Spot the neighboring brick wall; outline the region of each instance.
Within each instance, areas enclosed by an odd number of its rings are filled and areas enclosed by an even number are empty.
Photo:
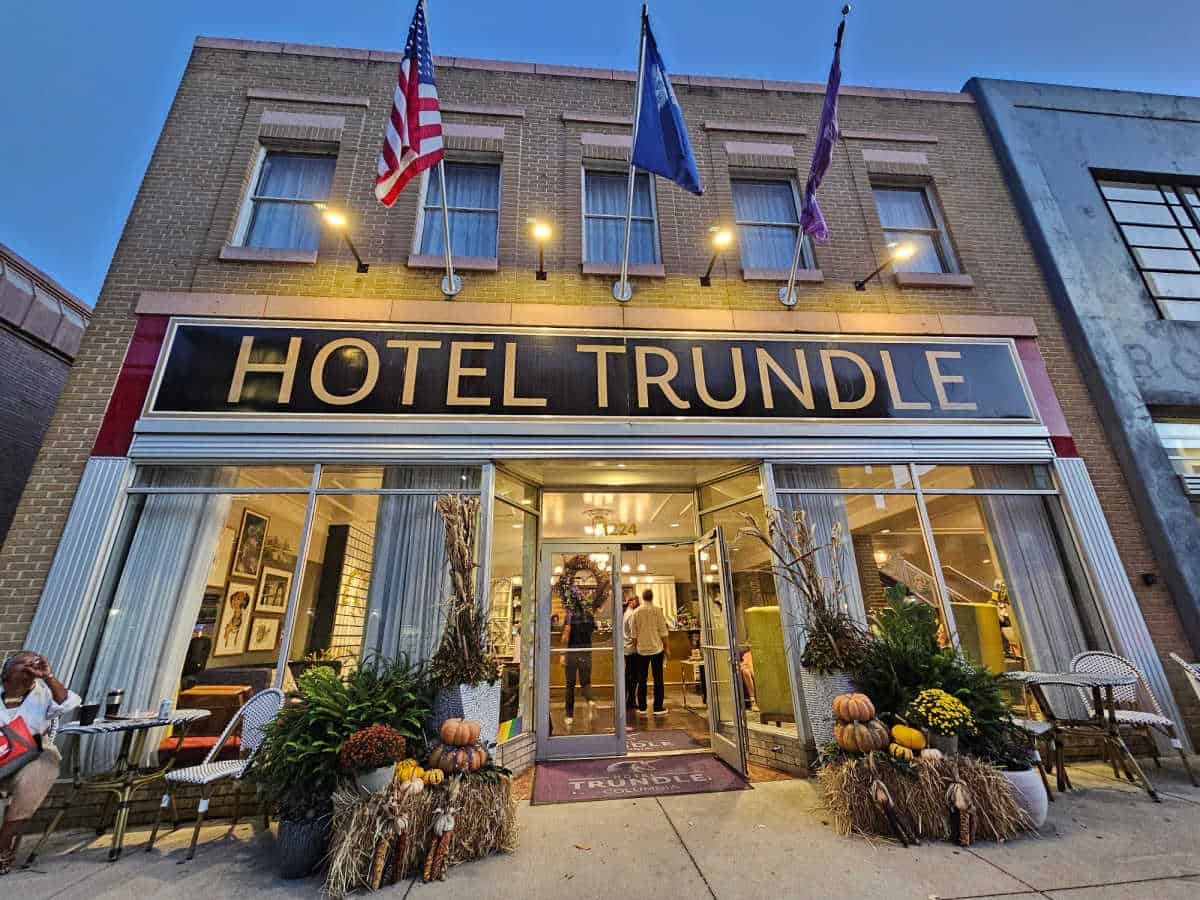
[[[113,261],[88,332],[0,560],[0,651],[21,643],[134,324],[133,310],[140,291],[158,290],[318,297],[440,300],[439,272],[408,269],[419,192],[411,186],[389,211],[372,199],[375,160],[395,76],[394,55],[294,53],[268,43],[260,53],[228,41],[228,48],[195,47]],[[975,107],[966,96],[847,88],[839,113],[847,139],[837,149],[820,197],[834,239],[814,252],[825,282],[799,286],[799,310],[907,314],[918,331],[924,314],[1028,315],[1037,323],[1041,354],[1105,508],[1128,572],[1160,651],[1188,652],[1171,598],[1162,584],[1146,587],[1136,574],[1154,571],[1154,560],[1133,512],[1130,496],[1059,322]],[[533,66],[442,60],[437,74],[444,103],[504,109],[445,113],[447,122],[504,127],[499,272],[467,272],[461,301],[509,301],[611,305],[611,277],[580,274],[582,133],[624,135],[631,94],[629,75],[604,71],[590,77],[535,73]],[[784,143],[793,147],[793,173],[803,180],[822,98],[820,87],[680,77],[675,86],[691,129],[706,194],[699,199],[659,180],[658,205],[665,278],[637,280],[633,305],[778,311],[777,282],[743,282],[736,251],[718,261],[711,289],[700,289],[697,278],[708,262],[707,225],[733,222],[728,143]],[[325,234],[316,265],[221,261],[254,160],[262,114],[267,111],[344,116],[331,200],[350,211],[355,241],[371,266],[369,275],[356,275],[351,257],[336,235]],[[863,148],[924,154],[963,271],[975,284],[966,290],[897,289],[888,277],[856,293],[850,283],[876,267],[884,248]],[[534,281],[537,250],[527,232],[528,217],[547,219],[556,231],[546,254],[548,281]],[[1200,725],[1200,706],[1180,689],[1193,729]]]

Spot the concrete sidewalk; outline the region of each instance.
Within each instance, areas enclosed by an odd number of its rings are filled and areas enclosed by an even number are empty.
[[[1157,805],[1133,786],[1115,781],[1106,766],[1077,764],[1070,769],[1079,790],[1055,802],[1042,835],[998,845],[981,843],[967,850],[942,843],[912,848],[837,836],[822,819],[816,785],[808,780],[756,784],[753,791],[521,808],[521,847],[516,853],[454,868],[445,883],[408,882],[379,892],[386,900],[454,898],[611,898],[618,896],[680,900],[695,898],[827,897],[850,898],[1054,898],[1058,900],[1108,900],[1149,897],[1164,900],[1200,897],[1200,789],[1191,788],[1179,765],[1151,773],[1165,800]],[[59,835],[35,871],[18,872],[0,880],[0,897],[105,899],[128,898],[318,897],[320,881],[285,882],[275,878],[271,836],[243,823],[232,835],[226,825],[207,827],[196,860],[180,866],[188,835],[183,829],[159,842],[153,853],[143,853],[145,831],[131,833],[125,858],[113,866],[104,862],[104,842],[82,833]]]

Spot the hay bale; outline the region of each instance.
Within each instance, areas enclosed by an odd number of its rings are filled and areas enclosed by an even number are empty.
[[[436,811],[448,803],[450,785],[448,781],[413,795],[404,794],[396,782],[389,791],[367,796],[352,783],[341,787],[334,795],[334,809],[325,893],[337,899],[358,889],[369,890],[371,863],[378,845],[394,833],[387,807],[394,791],[402,814],[407,817],[409,828],[401,870],[403,876],[419,874],[429,851],[436,839],[431,828]],[[455,803],[455,826],[449,857],[450,866],[500,852],[511,852],[516,849],[518,830],[510,776],[489,777],[465,775]]]
[[[924,839],[957,840],[957,834],[952,832],[946,790],[957,777],[964,783],[974,802],[974,812],[978,819],[978,838],[1000,842],[1021,833],[1035,831],[1033,823],[1017,802],[1009,784],[998,769],[973,757],[948,758],[941,761],[905,766],[895,764],[886,758],[872,754],[864,757],[846,758],[821,767],[818,777],[823,789],[823,803],[839,833],[892,837],[892,829],[886,817],[873,800],[870,788],[875,779],[882,781],[890,791],[898,812],[909,820],[917,837]]]

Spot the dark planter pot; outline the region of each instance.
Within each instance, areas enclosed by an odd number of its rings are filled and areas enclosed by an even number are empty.
[[[324,858],[327,846],[330,821],[329,816],[315,816],[310,818],[295,820],[280,820],[277,844],[280,877],[287,879],[304,878],[318,868]]]

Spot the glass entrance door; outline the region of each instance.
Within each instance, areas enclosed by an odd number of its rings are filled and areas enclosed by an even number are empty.
[[[537,611],[538,649],[538,682],[537,723],[538,757],[544,759],[624,755],[625,735],[620,546],[616,544],[556,543],[543,543],[538,574]]]
[[[727,549],[722,530],[718,527],[694,545],[697,580],[700,600],[701,652],[704,660],[712,749],[723,761],[743,775],[747,774],[745,725],[742,713],[743,701],[739,663],[735,640],[736,631],[733,604],[733,590]]]

